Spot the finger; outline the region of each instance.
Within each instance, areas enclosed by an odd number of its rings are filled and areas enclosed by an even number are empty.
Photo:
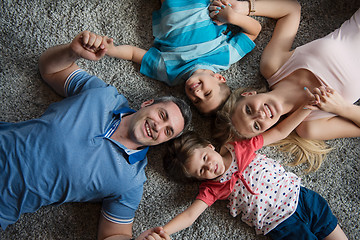
[[[99,49],[103,41],[103,37],[98,35],[95,35],[95,40],[92,46],[93,48],[98,49]],[[104,46],[103,47],[104,49]]]
[[[82,43],[85,47],[87,45],[89,38],[89,31],[85,31],[84,32],[83,31],[81,35],[82,41]]]
[[[210,17],[213,18],[220,12],[217,10],[218,11],[214,11],[210,12]]]
[[[96,52],[96,56],[99,60],[100,59],[105,56],[105,55],[107,51],[107,49],[100,49]]]
[[[326,89],[327,92],[332,94],[336,91],[335,90],[327,86]]]
[[[93,45],[96,40],[96,35],[94,33],[90,33],[89,35],[89,39],[86,45],[88,48],[92,48]]]
[[[221,10],[221,7],[220,6],[216,6],[213,5],[209,6],[209,11],[217,11]]]
[[[319,89],[321,93],[322,96],[328,96],[327,93],[325,86],[320,86]]]
[[[306,87],[304,87],[304,91],[305,90],[307,95],[308,95],[309,98],[315,99],[315,97],[313,93]]]

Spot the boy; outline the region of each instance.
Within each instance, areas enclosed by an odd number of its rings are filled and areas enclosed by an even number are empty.
[[[209,6],[210,0],[191,1],[165,0],[162,5],[161,9],[153,13],[153,33],[155,40],[152,48],[147,51],[134,46],[124,45],[114,46],[113,42],[109,40],[107,55],[113,57],[132,61],[141,65],[140,72],[151,78],[162,81],[171,86],[185,83],[185,91],[187,96],[200,112],[206,114],[214,113],[223,104],[230,94],[230,90],[226,83],[226,79],[216,72],[228,69],[232,63],[237,62],[255,47],[254,41],[261,29],[259,22],[252,18],[236,12],[231,8],[231,4],[219,6]],[[216,17],[224,22],[242,27],[243,32],[234,35],[230,32],[225,34],[226,25],[215,25],[209,14],[209,10],[218,10],[222,9]]]

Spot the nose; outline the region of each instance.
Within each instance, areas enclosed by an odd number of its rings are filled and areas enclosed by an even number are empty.
[[[266,116],[264,111],[259,111],[261,110],[257,111],[254,115],[254,118],[257,119],[264,119]]]
[[[212,164],[210,161],[207,161],[205,165],[205,169],[207,170],[211,170]]]

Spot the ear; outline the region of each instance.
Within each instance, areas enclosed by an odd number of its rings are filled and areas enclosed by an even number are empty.
[[[218,82],[225,83],[226,81],[225,77],[220,74],[216,73],[213,75],[220,81]]]
[[[215,150],[215,147],[211,144],[210,144],[207,146],[213,150]]]
[[[152,104],[153,104],[154,100],[155,99],[152,99],[148,100],[144,102],[141,104],[141,108],[148,106]]]
[[[248,96],[255,95],[258,93],[256,91],[253,91],[249,92],[245,92],[240,95],[242,96]]]

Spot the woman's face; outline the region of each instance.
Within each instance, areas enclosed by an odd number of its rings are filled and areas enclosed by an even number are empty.
[[[234,126],[237,130],[242,136],[250,138],[258,135],[267,130],[274,125],[278,121],[282,114],[283,109],[280,103],[273,97],[265,93],[256,94],[256,92],[247,92],[243,94],[244,98],[239,101],[238,102],[233,114],[232,118],[232,122]]]

